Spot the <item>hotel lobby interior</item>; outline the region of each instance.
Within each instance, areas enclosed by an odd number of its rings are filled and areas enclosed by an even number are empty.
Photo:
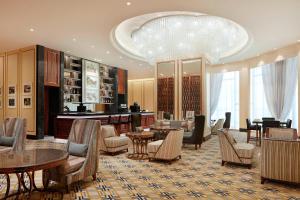
[[[223,199],[300,200],[300,120],[299,116],[300,108],[300,25],[300,0],[153,0],[149,1],[143,0],[0,0],[0,138],[0,199],[89,200],[97,199],[110,200],[207,199],[214,200]]]

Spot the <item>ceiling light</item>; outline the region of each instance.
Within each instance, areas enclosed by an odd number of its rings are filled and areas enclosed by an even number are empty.
[[[140,66],[144,65],[140,63],[139,66]]]
[[[184,72],[184,74],[187,74],[187,72]]]
[[[160,76],[164,76],[165,75],[161,73]]]
[[[95,45],[91,45],[91,48],[95,48]]]
[[[75,42],[78,40],[75,38],[72,39],[74,43]]]
[[[123,57],[121,56],[118,57],[121,59],[123,59]]]
[[[114,42],[118,45],[118,49],[123,50],[134,58],[146,61],[152,65],[157,62],[178,59],[194,58],[204,55],[210,60],[210,63],[216,63],[221,59],[235,54],[242,50],[247,45],[249,40],[249,36],[246,30],[238,24],[228,19],[215,16],[210,16],[205,14],[192,12],[181,12],[171,11],[169,12],[154,13],[138,16],[124,21],[114,30]],[[138,28],[136,29],[137,24],[139,24]]]
[[[70,53],[70,51],[68,50],[65,52]]]
[[[273,48],[273,50],[277,50],[277,48]]]
[[[30,32],[34,32],[35,30],[32,28],[29,29]]]
[[[106,51],[106,54],[110,54],[110,51]]]
[[[299,42],[300,42],[300,38],[299,40],[296,41]]]
[[[131,2],[126,2],[126,5],[129,6],[131,5]]]

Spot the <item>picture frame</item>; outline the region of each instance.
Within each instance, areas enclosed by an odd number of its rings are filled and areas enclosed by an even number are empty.
[[[8,88],[8,96],[15,96],[17,92],[16,89],[16,85],[9,85]]]
[[[8,97],[8,108],[16,108],[16,98],[14,97]]]
[[[32,108],[32,97],[30,96],[23,96],[22,100],[22,104],[23,106],[22,107],[26,109],[27,108]]]
[[[31,95],[32,93],[32,83],[28,82],[29,83],[25,83],[23,86],[23,94],[26,95]]]

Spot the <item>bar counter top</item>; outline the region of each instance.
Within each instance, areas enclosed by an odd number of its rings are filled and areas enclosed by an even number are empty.
[[[148,114],[152,115],[155,113],[153,112],[124,112],[116,113],[98,112],[62,112],[64,113],[59,113],[57,116],[57,118],[72,118],[70,117],[79,118],[94,118],[96,116],[103,117],[103,116],[120,115],[129,115],[133,114],[150,115]]]

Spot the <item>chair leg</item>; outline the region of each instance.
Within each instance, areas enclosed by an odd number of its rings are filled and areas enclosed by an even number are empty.
[[[265,184],[264,183],[266,179],[263,177],[261,177],[261,184]]]
[[[178,157],[180,160],[182,158],[180,154]]]
[[[224,166],[225,162],[226,161],[222,160],[221,166]]]
[[[252,167],[252,165],[250,163],[248,166],[248,169],[251,169]]]
[[[195,144],[195,150],[199,149],[198,148],[197,146],[199,145]]]
[[[64,189],[66,189],[66,193],[69,193],[71,188],[70,185],[71,184],[66,184],[66,188]]]
[[[93,179],[94,182],[96,179],[96,173],[92,175]]]

